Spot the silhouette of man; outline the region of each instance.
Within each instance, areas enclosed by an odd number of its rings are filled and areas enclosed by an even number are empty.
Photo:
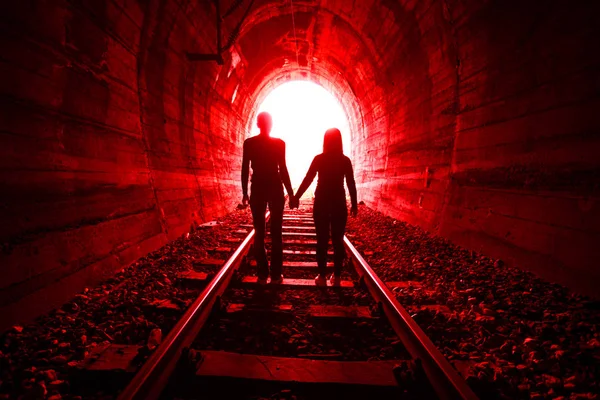
[[[283,260],[282,233],[283,212],[285,201],[282,183],[285,187],[290,199],[294,198],[285,158],[285,142],[280,139],[270,137],[272,126],[272,118],[270,114],[263,112],[257,116],[257,125],[260,130],[260,134],[245,140],[243,148],[242,179],[243,201],[244,206],[250,203],[254,227],[256,231],[254,243],[254,254],[257,265],[259,283],[265,284],[269,275],[269,268],[264,244],[265,236],[265,215],[267,204],[270,211],[270,228],[272,245],[271,252],[271,266],[270,271],[271,283],[278,284],[283,280],[282,269]],[[251,196],[248,198],[248,181],[250,164],[252,168]]]

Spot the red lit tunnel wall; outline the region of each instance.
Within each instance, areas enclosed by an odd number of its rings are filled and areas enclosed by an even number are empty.
[[[596,2],[490,0],[350,1],[296,1],[296,40],[292,31],[288,2],[257,0],[235,45],[223,54],[225,63],[189,62],[184,52],[215,52],[215,11],[212,2],[193,0],[118,0],[3,2],[0,6],[0,162],[3,193],[1,203],[0,306],[1,326],[31,317],[54,306],[198,224],[229,212],[239,201],[240,147],[259,102],[273,86],[291,79],[312,79],[332,91],[342,102],[350,119],[360,200],[389,215],[413,223],[456,242],[591,294],[599,277],[600,218],[598,196],[600,152],[598,14]],[[244,13],[245,2],[223,21],[224,39]],[[234,2],[221,0],[223,11]]]

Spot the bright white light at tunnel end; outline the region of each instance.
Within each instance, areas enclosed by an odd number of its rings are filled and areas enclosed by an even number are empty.
[[[292,184],[295,188],[299,186],[307,171],[314,156],[322,152],[323,137],[326,130],[334,127],[339,128],[342,134],[345,154],[350,156],[350,135],[348,119],[341,104],[331,93],[321,86],[311,81],[291,81],[278,86],[269,93],[259,107],[253,121],[250,136],[258,135],[259,131],[255,122],[256,115],[264,111],[269,112],[273,118],[273,128],[271,136],[283,139],[286,143],[286,160]]]

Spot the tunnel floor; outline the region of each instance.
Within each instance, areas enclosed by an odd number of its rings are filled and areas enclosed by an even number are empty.
[[[477,393],[485,394],[484,398],[511,398],[534,399],[548,398],[593,399],[599,390],[600,372],[600,303],[576,294],[561,286],[545,282],[526,272],[505,266],[502,261],[462,249],[409,224],[387,217],[361,205],[358,218],[349,218],[347,234],[379,276],[390,285],[400,302]],[[150,347],[168,332],[203,286],[183,287],[176,284],[180,272],[189,269],[211,276],[219,267],[204,261],[226,256],[233,246],[231,238],[242,224],[250,223],[249,211],[238,210],[216,224],[208,224],[150,254],[98,287],[87,289],[62,307],[25,326],[15,326],[0,337],[0,395],[6,398],[25,395],[69,398],[110,396],[122,388],[127,380],[111,379],[112,388],[82,387],[78,383],[81,363],[98,348],[110,344],[134,345]],[[360,344],[360,335],[368,336],[370,327],[340,329],[336,337],[341,343],[338,350],[343,353]],[[259,332],[285,347],[291,335],[281,334],[283,328],[293,328],[293,324],[281,320],[271,332]],[[357,349],[350,358],[364,359],[385,357],[384,349]],[[371,306],[371,300],[359,298],[348,299],[341,295],[325,300],[333,304],[353,303]],[[210,337],[227,335],[228,330],[216,325],[216,333],[203,340],[215,348],[224,347],[223,341],[215,343]],[[231,302],[253,294],[239,289],[232,294]],[[393,282],[408,282],[412,284],[394,287]],[[352,335],[353,339],[344,344],[344,334]],[[220,247],[220,256],[210,251]],[[306,342],[306,351],[310,352],[311,343]],[[142,362],[148,351],[136,361]]]

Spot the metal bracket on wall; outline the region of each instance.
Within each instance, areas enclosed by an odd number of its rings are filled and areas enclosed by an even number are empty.
[[[217,45],[217,54],[195,53],[186,52],[186,55],[189,61],[214,61],[221,65],[225,64],[222,55],[222,53],[232,47],[235,42],[239,37],[241,28],[249,13],[255,0],[251,0],[244,14],[229,36],[226,44],[223,47],[221,38],[222,34],[222,21],[240,6],[244,0],[236,0],[225,13],[223,16],[221,15],[220,0],[213,0],[216,10]]]

